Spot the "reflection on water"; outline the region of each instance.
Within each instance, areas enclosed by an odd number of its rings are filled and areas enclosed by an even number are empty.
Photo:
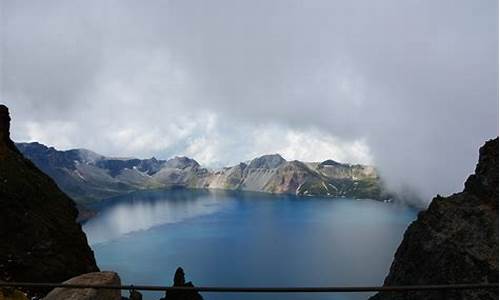
[[[114,198],[92,208],[100,210],[98,217],[91,219],[83,226],[91,245],[115,239],[125,234],[142,230],[146,230],[161,224],[177,223],[187,219],[206,214],[210,214],[226,206],[231,203],[218,201],[214,194],[206,193],[202,191],[192,191],[189,193],[183,190],[175,190],[166,192],[156,191],[147,191]]]
[[[83,226],[87,234],[101,269],[118,271],[124,284],[170,285],[176,267],[183,266],[188,279],[201,286],[314,286],[341,285],[378,285],[382,283],[406,227],[416,216],[416,211],[405,207],[368,200],[306,198],[267,195],[256,193],[241,193],[178,190],[170,191],[141,192],[105,201],[98,209],[100,214]],[[205,293],[205,299],[367,299],[370,294],[300,294],[266,295],[256,294],[244,295]],[[145,299],[159,299],[161,293],[144,293]]]

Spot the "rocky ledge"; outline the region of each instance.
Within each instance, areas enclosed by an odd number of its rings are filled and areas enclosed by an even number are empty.
[[[432,201],[428,209],[420,213],[416,221],[409,226],[397,251],[389,273],[385,280],[384,285],[412,285],[470,283],[498,283],[499,278],[498,259],[499,246],[498,217],[499,196],[498,191],[498,138],[487,142],[480,150],[480,157],[474,174],[469,177],[462,192],[446,197],[437,196]],[[371,300],[427,299],[432,300],[437,299],[476,300],[498,299],[498,290],[463,290],[461,291],[396,293],[380,293],[372,297]]]

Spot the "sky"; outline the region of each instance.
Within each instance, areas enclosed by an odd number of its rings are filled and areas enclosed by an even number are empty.
[[[87,148],[105,155],[167,158],[177,155],[193,157],[205,166],[215,167],[234,164],[264,154],[279,153],[289,160],[319,161],[333,159],[343,162],[376,165],[390,187],[396,190],[413,190],[428,201],[435,194],[445,195],[462,190],[465,179],[474,169],[478,156],[478,149],[485,141],[498,135],[498,0],[378,0],[320,0],[212,0],[164,0],[136,1],[132,0],[32,1],[0,0],[0,102],[10,107],[12,118],[12,138],[16,141],[37,141],[60,149]]]

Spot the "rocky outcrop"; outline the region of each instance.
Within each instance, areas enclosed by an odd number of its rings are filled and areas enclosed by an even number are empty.
[[[10,124],[11,118],[8,109],[5,105],[0,105],[0,157],[6,157],[9,153],[13,153],[20,154],[17,148],[13,142],[10,138]]]
[[[480,150],[480,157],[474,174],[467,179],[463,192],[446,197],[437,196],[432,201],[428,209],[420,213],[416,221],[409,226],[397,251],[388,276],[385,280],[384,285],[410,285],[433,284],[472,283],[498,283],[499,278],[498,259],[499,246],[498,223],[498,205],[499,201],[498,186],[498,138],[487,142]],[[462,291],[433,292],[391,293],[379,293],[370,300],[403,299],[452,299],[475,300],[498,299],[498,290],[464,290]]]
[[[49,293],[43,300],[117,300],[121,300],[121,290],[115,289],[96,289],[88,288],[82,289],[60,288],[56,288]],[[87,285],[85,284],[94,285],[121,285],[121,281],[117,273],[113,272],[94,272],[81,275],[70,279],[64,282],[66,284],[80,284]]]
[[[9,137],[9,123],[10,119],[7,107],[0,105],[0,239],[0,280],[8,281],[35,282],[60,282],[77,275],[98,270],[93,253],[87,243],[86,237],[79,224],[75,222],[77,215],[77,210],[73,201],[60,190],[52,179],[39,170],[32,162],[22,156]],[[32,294],[48,292],[48,291],[28,291]]]

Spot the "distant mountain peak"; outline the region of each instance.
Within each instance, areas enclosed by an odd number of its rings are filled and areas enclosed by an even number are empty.
[[[338,162],[330,159],[329,159],[327,160],[326,160],[320,163],[321,166],[332,166],[345,165],[343,164]]]
[[[82,161],[87,162],[94,162],[105,158],[106,157],[102,155],[90,150],[83,148],[78,148],[80,149],[76,149],[76,150]]]
[[[249,168],[265,168],[270,169],[275,168],[285,163],[287,161],[279,154],[267,154],[269,155],[264,155],[256,158],[252,160],[249,164]]]
[[[174,156],[176,157],[170,159],[166,161],[166,166],[171,168],[184,169],[188,167],[199,167],[200,165],[197,161],[191,158],[184,156]]]

